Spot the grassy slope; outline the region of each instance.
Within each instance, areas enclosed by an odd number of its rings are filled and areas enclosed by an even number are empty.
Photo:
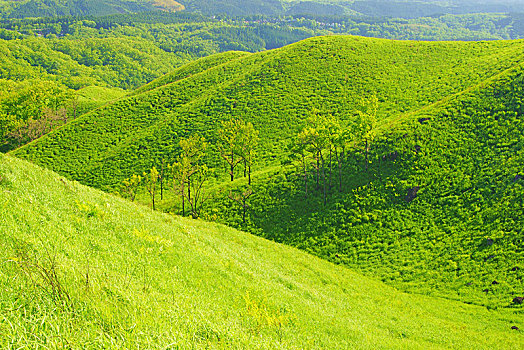
[[[126,95],[126,93],[124,90],[117,88],[111,88],[96,86],[88,86],[77,91],[79,105],[80,104],[82,107],[81,113],[86,113],[86,112],[99,107],[109,102],[112,102]]]
[[[509,329],[513,325],[522,326],[522,316],[508,311],[502,312],[440,299],[405,294],[385,285],[296,250],[219,225],[164,215],[66,180],[51,172],[8,156],[0,155],[0,287],[0,346],[4,348],[36,347],[103,348],[238,348],[341,349],[398,348],[517,349],[524,340],[523,333]],[[56,258],[59,278],[72,300],[67,309],[31,283],[20,267],[30,263],[47,266],[46,250]]]
[[[206,70],[188,66],[173,73],[171,83],[118,102],[94,113],[15,153],[55,169],[71,177],[108,189],[120,178],[148,167],[162,157],[170,158],[177,153],[177,138],[198,130],[212,140],[218,120],[234,115],[253,120],[264,136],[260,151],[266,157],[259,168],[270,162],[273,155],[277,161],[285,160],[285,139],[301,126],[303,118],[314,107],[336,114],[342,119],[349,119],[361,91],[376,91],[381,101],[380,139],[372,151],[373,162],[369,174],[362,171],[362,155],[353,152],[344,166],[344,192],[338,195],[335,187],[330,191],[328,205],[323,206],[318,192],[305,201],[300,179],[293,170],[264,167],[255,182],[247,224],[241,224],[240,211],[227,198],[230,187],[217,187],[218,197],[209,204],[208,217],[302,249],[377,277],[404,290],[447,297],[491,307],[510,307],[512,298],[522,294],[522,200],[524,196],[520,182],[512,182],[516,174],[522,174],[522,68],[515,62],[522,57],[522,41],[489,43],[420,43],[340,37],[313,39],[275,51],[241,57]],[[405,201],[407,190],[415,186],[421,187],[418,197],[411,204]],[[160,205],[165,209],[177,212],[177,206],[171,202]],[[431,121],[421,124],[416,119],[430,115]],[[321,72],[314,67],[333,59]],[[425,104],[443,97],[440,102],[429,107]],[[488,247],[483,243],[489,237],[495,243]],[[232,187],[236,190],[246,182],[241,180]],[[432,64],[420,64],[422,58],[430,60]],[[391,152],[397,152],[397,159],[390,159]],[[310,189],[315,188],[310,174]],[[447,94],[460,92],[455,98]],[[186,78],[185,69],[193,74]],[[458,61],[452,60],[460,52]]]
[[[114,188],[122,179],[133,173],[140,173],[162,158],[173,159],[178,151],[177,139],[193,132],[202,133],[212,141],[215,137],[217,121],[237,116],[252,121],[261,132],[263,142],[260,148],[264,164],[280,156],[288,138],[300,128],[304,119],[314,108],[337,115],[344,120],[350,119],[362,96],[376,93],[380,101],[380,116],[386,118],[417,109],[482,81],[514,65],[522,56],[523,41],[508,41],[468,43],[460,42],[402,42],[354,37],[340,37],[335,36],[309,39],[277,50],[245,56],[174,82],[120,101],[89,114],[15,153],[85,183],[104,189]]]

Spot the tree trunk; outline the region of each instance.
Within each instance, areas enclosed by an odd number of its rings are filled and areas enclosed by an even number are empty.
[[[251,164],[249,164],[248,167],[248,184],[251,185]]]
[[[185,196],[183,192],[184,192],[184,189],[182,189],[182,216],[185,216]]]
[[[368,139],[366,139],[365,142],[365,167],[366,173],[368,170],[368,166],[369,162],[368,160],[369,146]]]
[[[307,167],[306,163],[305,156],[303,156],[303,160],[304,176],[305,193],[305,197],[307,200],[308,195],[307,178]]]
[[[321,154],[322,165],[322,169],[323,185],[323,192],[324,206],[326,203],[326,178],[325,169],[324,160]]]
[[[335,150],[336,161],[338,165],[338,172],[339,188],[339,192],[342,192],[342,186],[341,169],[341,164],[343,155],[341,152],[340,158],[337,150]]]
[[[319,154],[320,153],[317,153],[316,160],[316,187],[318,191],[319,185],[319,174],[320,166],[319,161],[320,163]]]
[[[332,183],[332,148],[330,145],[329,152],[329,172],[330,170],[329,179],[329,188],[331,191]]]
[[[234,155],[235,154],[231,153],[230,171],[230,178],[233,183],[234,180]]]
[[[155,193],[153,188],[152,195],[151,194],[152,198],[152,207],[154,211],[155,209]]]

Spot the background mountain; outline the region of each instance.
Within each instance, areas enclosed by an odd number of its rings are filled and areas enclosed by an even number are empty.
[[[56,16],[79,16],[92,15],[97,16],[120,13],[133,13],[159,10],[172,12],[185,10],[211,16],[221,15],[236,16],[248,16],[255,15],[272,16],[295,15],[344,15],[378,17],[392,17],[411,18],[435,16],[446,14],[491,13],[505,13],[524,12],[524,3],[510,0],[502,1],[488,0],[479,2],[470,0],[448,1],[435,1],[371,0],[357,0],[353,1],[339,0],[234,0],[183,0],[179,1],[167,0],[20,0],[0,1],[0,8],[4,17],[18,18]]]
[[[134,13],[158,10],[169,11],[180,11],[184,9],[184,6],[177,2],[172,0],[35,0],[9,1],[0,1],[3,16],[14,18],[39,17],[72,16],[84,16],[89,15],[94,16],[98,16],[122,13]]]

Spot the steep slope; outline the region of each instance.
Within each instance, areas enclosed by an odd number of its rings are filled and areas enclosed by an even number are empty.
[[[362,97],[376,94],[379,99],[379,117],[384,119],[419,108],[467,88],[511,67],[522,59],[523,41],[474,42],[404,42],[343,36],[334,36],[309,39],[280,49],[241,57],[155,89],[122,100],[86,115],[42,139],[15,152],[17,156],[29,159],[89,185],[105,189],[114,189],[122,179],[134,173],[140,173],[163,158],[172,161],[178,152],[178,139],[197,131],[212,141],[216,139],[216,130],[219,122],[234,117],[239,117],[254,123],[261,134],[260,163],[265,164],[279,158],[289,139],[304,124],[304,119],[316,109],[323,113],[330,113],[345,121],[351,120]],[[210,156],[209,163],[215,167],[220,159],[216,151]]]
[[[517,349],[524,340],[523,334],[510,328],[522,326],[523,316],[439,299],[404,294],[382,284],[293,249],[215,224],[189,220],[158,213],[64,179],[51,172],[0,154],[0,307],[0,347],[5,348],[109,348],[167,348],[356,349],[426,349],[430,348],[485,349]]]

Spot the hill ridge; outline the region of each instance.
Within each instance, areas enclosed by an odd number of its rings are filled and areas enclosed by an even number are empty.
[[[221,114],[230,114],[232,117],[242,109],[247,113],[258,113],[256,110],[250,112],[250,109],[268,108],[267,112],[271,112],[272,119],[266,121],[271,121],[271,124],[258,126],[265,128],[264,134],[270,136],[274,139],[289,135],[289,132],[284,130],[280,131],[278,127],[273,129],[277,131],[277,134],[273,135],[268,134],[270,128],[280,119],[289,118],[285,115],[290,114],[294,118],[293,123],[299,123],[300,113],[306,113],[312,109],[305,106],[320,102],[321,95],[313,95],[317,92],[310,91],[304,92],[304,96],[300,96],[303,83],[298,77],[292,78],[297,80],[293,82],[286,78],[288,72],[280,71],[289,66],[290,56],[299,54],[305,57],[310,57],[321,61],[323,57],[334,56],[330,59],[340,62],[343,57],[347,57],[341,55],[341,48],[349,48],[350,56],[346,56],[358,58],[361,61],[348,61],[348,67],[357,67],[362,61],[361,56],[350,53],[357,48],[362,47],[365,52],[373,52],[374,48],[382,50],[382,46],[386,45],[385,52],[396,52],[397,49],[403,48],[409,51],[411,46],[417,44],[419,50],[426,50],[431,47],[442,47],[442,50],[456,47],[462,50],[461,47],[471,47],[480,52],[490,48],[499,47],[507,48],[513,44],[513,49],[508,49],[508,54],[511,58],[508,62],[515,59],[515,55],[520,55],[518,52],[518,45],[522,45],[522,41],[487,43],[433,43],[395,42],[384,39],[371,39],[356,37],[328,36],[329,37],[311,38],[284,48],[268,51],[247,56],[228,64],[220,65],[225,69],[232,69],[233,72],[241,68],[245,70],[239,75],[235,74],[233,79],[241,80],[244,75],[250,77],[244,83],[231,89],[231,77],[220,76],[228,73],[215,67],[210,70],[206,70],[184,81],[188,83],[193,82],[196,84],[210,84],[208,94],[204,93],[200,93],[199,101],[208,101],[201,96],[208,96],[210,105],[206,105],[206,111],[203,110],[203,105],[198,106],[193,112],[202,115],[201,113],[218,115]],[[277,101],[282,100],[291,93],[299,95],[298,101],[294,102],[282,101],[288,104],[286,108],[282,110],[280,116],[271,111],[271,106],[260,107],[252,104],[255,102],[245,100],[236,105],[233,100],[239,97],[239,91],[245,91],[246,94],[257,94],[256,98],[261,99],[268,99]],[[340,111],[333,110],[337,114],[342,114],[351,113],[349,105],[336,104],[329,100],[333,94],[331,90],[335,89],[346,88],[338,82],[332,86],[326,86],[323,81],[311,81],[310,84],[318,85],[320,89],[326,89],[326,99],[319,107],[325,109],[332,108],[336,108]],[[42,141],[53,138],[56,133],[51,133],[49,136],[36,143],[15,152],[20,155],[36,145],[46,143]],[[249,73],[249,68],[245,67],[233,67],[241,64],[238,62],[249,63],[252,68],[260,67],[260,71],[256,74]],[[374,78],[368,73],[369,77],[348,76],[349,79],[363,79],[359,84],[370,84],[369,81]],[[182,85],[177,85],[167,84],[167,86],[161,87],[162,93],[175,89],[175,86],[185,89],[188,89]],[[399,111],[403,108],[401,105],[394,107],[394,102],[385,100],[385,104]],[[300,65],[295,68],[299,69],[309,69],[304,61],[299,61]],[[279,83],[279,79],[285,79],[281,83],[286,90],[280,91],[280,86],[274,86]],[[169,113],[173,112],[173,104],[170,102],[165,106],[169,109]],[[311,51],[310,47],[320,47],[324,52]],[[222,89],[215,85],[217,81],[225,82]],[[416,70],[423,69],[434,69],[426,66],[421,66],[422,68],[415,66]],[[273,96],[265,96],[271,92],[275,92],[279,95]],[[165,113],[161,110],[156,111],[152,108],[151,113]],[[355,85],[350,81],[352,89],[357,89],[358,85]],[[312,94],[313,100],[308,102],[308,94]],[[182,91],[172,97],[179,99],[180,93],[185,93]],[[264,91],[256,86],[268,86]],[[217,91],[218,88],[222,92],[219,94],[209,92],[213,91]],[[354,101],[344,101],[345,104],[354,104]],[[212,71],[215,77],[209,80]],[[421,90],[418,94],[429,94]],[[183,110],[187,107],[177,107],[179,110]],[[108,113],[114,113],[109,106]],[[413,64],[420,65],[415,59]],[[456,62],[461,62],[465,59],[461,58]],[[397,53],[398,59],[403,59]],[[490,67],[490,69],[494,69],[497,65]],[[408,78],[414,81],[415,77]],[[487,70],[487,67],[481,68],[480,69]],[[368,49],[370,44],[373,49]],[[404,104],[408,105],[408,101],[405,101]],[[496,50],[493,54],[502,50]],[[378,82],[370,82],[374,85]],[[420,89],[428,89],[426,86]],[[337,96],[342,95],[338,91]],[[386,115],[392,112],[386,111]],[[249,119],[255,118],[250,115]],[[337,66],[334,62],[333,68]],[[375,66],[378,61],[372,64]],[[504,65],[504,62],[497,64]],[[338,48],[335,52],[334,47]],[[270,102],[265,101],[266,105]],[[209,130],[205,133],[210,134]],[[305,50],[306,53],[299,50]],[[275,57],[279,59],[276,62]],[[263,65],[262,62],[268,62]],[[436,84],[431,81],[430,84]],[[319,93],[323,90],[317,90]],[[377,94],[381,91],[375,91]],[[384,89],[383,85],[380,89]],[[298,104],[299,101],[302,105]]]

